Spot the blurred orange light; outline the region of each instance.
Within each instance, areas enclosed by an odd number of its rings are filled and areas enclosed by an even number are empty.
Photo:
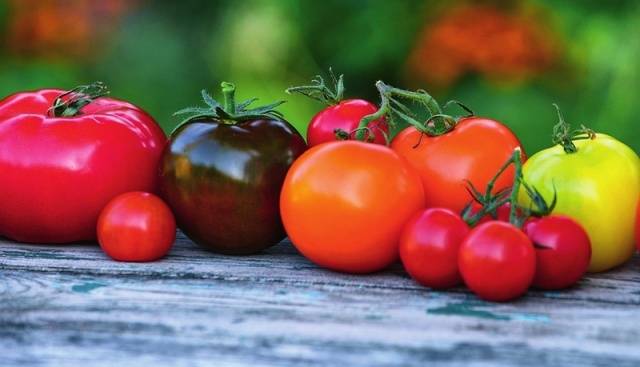
[[[433,85],[440,86],[448,86],[467,73],[476,72],[494,79],[509,80],[523,80],[547,70],[555,63],[558,57],[556,42],[544,26],[544,21],[534,16],[510,12],[489,5],[464,5],[447,9],[435,22],[427,25],[420,34],[417,44],[409,59],[409,70],[417,77]]]

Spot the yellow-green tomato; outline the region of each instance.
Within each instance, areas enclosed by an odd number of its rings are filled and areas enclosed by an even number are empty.
[[[640,192],[640,160],[635,152],[623,143],[605,134],[596,134],[594,138],[574,141],[576,151],[568,153],[559,145],[543,150],[530,157],[523,167],[523,175],[526,182],[537,189],[548,202],[552,201],[555,187],[558,201],[552,213],[568,215],[578,221],[586,230],[590,238],[592,249],[592,256],[588,271],[595,272],[605,271],[622,264],[632,256],[634,249],[634,225],[636,217],[636,206]],[[522,189],[519,194],[520,203],[528,206],[530,201]]]

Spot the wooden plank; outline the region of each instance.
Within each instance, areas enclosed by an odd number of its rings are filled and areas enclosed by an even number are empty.
[[[170,256],[159,262],[143,264],[120,263],[108,260],[96,245],[38,246],[0,242],[0,366],[63,365],[131,366],[146,365],[194,366],[203,365],[230,366],[252,365],[265,366],[325,365],[372,366],[422,366],[428,364],[454,366],[605,366],[636,366],[640,365],[640,259],[636,258],[619,270],[587,277],[577,288],[562,292],[533,291],[517,302],[502,304],[483,303],[463,289],[437,293],[414,284],[397,265],[384,272],[366,276],[343,275],[320,269],[303,258],[286,242],[253,257],[229,257],[203,252],[181,234]]]

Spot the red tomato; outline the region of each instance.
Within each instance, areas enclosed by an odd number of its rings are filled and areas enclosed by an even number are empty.
[[[98,239],[101,247],[106,254],[112,258],[119,261],[142,262],[153,261],[164,257],[170,250],[176,235],[176,226],[174,217],[168,206],[159,198],[153,194],[142,192],[130,192],[118,196],[108,203],[100,215],[97,227]]]
[[[521,146],[519,140],[507,127],[496,121],[477,117],[463,118],[453,130],[441,136],[429,137],[413,127],[406,128],[394,138],[391,145],[393,149],[406,159],[421,175],[427,200],[427,207],[445,207],[457,212],[461,211],[471,198],[466,189],[467,179],[481,192],[486,191],[486,185],[504,163],[512,155],[515,148]],[[493,191],[497,192],[511,186],[514,178],[514,170],[511,166],[497,181]]]
[[[297,159],[288,172],[280,197],[280,209],[285,229],[293,243],[301,253],[312,261],[324,267],[342,272],[363,273],[381,270],[397,259],[399,237],[403,227],[413,214],[424,207],[424,194],[419,176],[393,151],[385,146],[355,141],[343,141],[322,144],[310,149]]]
[[[105,97],[101,97],[80,108],[78,113],[72,116],[53,117],[51,107],[64,90],[44,89],[39,91],[14,94],[0,101],[0,192],[0,235],[22,242],[59,243],[95,239],[97,218],[102,208],[116,195],[135,190],[152,191],[156,189],[159,161],[166,139],[162,130],[148,114],[129,103]]]
[[[460,244],[469,232],[469,228],[459,215],[448,209],[440,208],[432,208],[416,213],[405,226],[402,233],[400,243],[400,257],[405,268],[411,277],[424,286],[441,289],[455,286],[461,283],[461,279],[458,269],[458,253]]]
[[[583,228],[574,220],[565,216],[554,215],[544,217],[525,226],[525,231],[534,245],[537,259],[537,267],[533,285],[542,289],[559,289],[571,286],[578,282],[587,270],[591,257],[591,247],[589,237]]]
[[[497,208],[496,213],[496,219],[500,221],[507,222],[511,221],[510,220],[511,208],[511,203],[509,202],[504,203],[504,204]]]
[[[518,297],[524,294],[532,283],[536,267],[536,257],[534,248],[528,237],[518,228],[508,223],[500,221],[490,221],[473,229],[461,244],[458,261],[459,270],[466,285],[481,298],[491,301],[507,301]]]
[[[497,208],[496,213],[496,220],[510,223],[511,206],[511,202],[507,202]],[[523,227],[526,227],[530,223],[532,223],[538,220],[538,218],[533,216],[529,216],[529,217],[525,219]],[[516,214],[518,218],[522,217],[524,214],[520,207],[516,209]]]
[[[322,143],[336,140],[335,130],[340,129],[348,133],[350,133],[359,126],[361,118],[374,113],[378,110],[375,105],[367,101],[361,99],[343,100],[337,104],[328,107],[322,110],[312,118],[307,133],[307,142],[309,146],[314,146]],[[381,144],[386,144],[384,133],[388,134],[388,126],[384,119],[371,121],[368,126],[374,132],[374,143]]]

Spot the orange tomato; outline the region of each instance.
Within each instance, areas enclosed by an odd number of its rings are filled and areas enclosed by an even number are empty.
[[[319,265],[333,270],[355,273],[365,273],[381,270],[397,259],[399,238],[402,228],[411,216],[424,207],[425,199],[419,175],[394,151],[385,146],[355,141],[341,141],[321,144],[310,149],[297,159],[289,170],[281,193],[280,208],[284,226],[292,242],[303,255]]]
[[[519,140],[505,125],[493,120],[475,117],[463,118],[453,130],[440,136],[431,137],[423,134],[414,127],[406,128],[393,139],[391,146],[398,154],[404,157],[421,176],[425,193],[427,207],[443,207],[460,212],[471,199],[465,187],[467,179],[483,193],[487,184],[513,152],[515,148],[521,146]],[[514,178],[514,170],[511,166],[497,181],[494,187],[494,192],[511,186]]]

